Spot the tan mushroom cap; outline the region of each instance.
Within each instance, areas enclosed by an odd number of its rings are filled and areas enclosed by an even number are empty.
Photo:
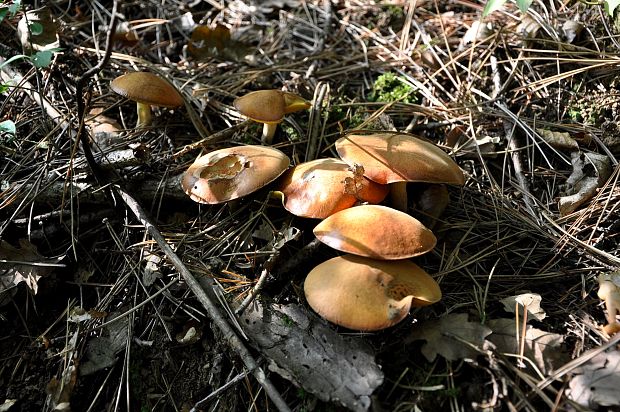
[[[148,72],[131,72],[118,77],[111,82],[111,89],[115,92],[131,100],[138,102],[155,106],[170,107],[178,107],[183,105],[184,101],[182,96],[177,89],[168,82],[155,74]]]
[[[336,143],[336,148],[340,157],[348,164],[361,164],[365,170],[364,175],[377,183],[384,184],[399,182],[417,182],[444,183],[460,185],[464,185],[464,177],[461,169],[445,152],[433,144],[409,134],[394,132],[382,132],[367,135],[349,134],[339,139]]]
[[[195,201],[200,203],[217,204],[245,196],[263,187],[277,178],[288,168],[290,161],[288,157],[280,151],[271,147],[247,145],[217,150],[200,157],[194,162],[182,176],[181,183],[183,190]]]
[[[249,93],[234,100],[233,105],[240,113],[255,121],[270,124],[276,124],[281,122],[286,114],[310,108],[310,103],[294,93],[285,92],[280,90],[260,90]]]
[[[394,325],[405,318],[412,306],[425,306],[441,300],[441,290],[433,278],[417,265],[408,260],[390,261],[381,261],[353,255],[346,255],[331,259],[315,267],[305,279],[304,288],[306,299],[311,307],[322,317],[335,324],[351,329],[363,331],[373,331],[383,329]]]
[[[325,158],[302,163],[287,171],[283,177],[279,190],[284,194],[284,206],[288,211],[297,216],[323,219],[334,213],[353,206],[358,200],[373,203],[379,203],[386,197],[389,190],[388,186],[380,185],[361,176],[356,177],[347,164],[339,159]]]
[[[419,221],[406,213],[380,205],[363,205],[343,210],[330,216],[318,224],[314,229],[315,236],[323,243],[333,248],[344,252],[376,259],[389,260],[405,259],[426,253],[434,247],[437,241],[435,235]]]

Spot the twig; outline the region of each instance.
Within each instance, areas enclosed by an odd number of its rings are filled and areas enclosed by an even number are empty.
[[[319,82],[315,90],[313,101],[313,105],[310,112],[309,123],[308,139],[305,157],[305,161],[307,162],[315,159],[319,150],[320,142],[320,138],[323,134],[323,132],[320,121],[323,102],[330,92],[330,88],[328,84],[324,82]]]
[[[254,376],[264,389],[279,411],[290,411],[290,409],[281,396],[275,387],[266,376],[263,370],[258,365],[248,350],[220,312],[218,308],[207,295],[198,282],[166,241],[157,228],[149,220],[139,204],[126,192],[120,186],[114,186],[115,190],[146,229],[150,236],[156,241],[158,245],[181,275],[187,284],[189,288],[206,310],[212,320],[220,330],[230,347],[235,350],[240,357],[247,368]],[[210,283],[214,284],[211,279]]]
[[[119,195],[156,242],[182,276],[189,288],[207,311],[212,320],[222,333],[230,347],[236,351],[247,368],[256,378],[279,411],[288,412],[289,408],[275,387],[265,375],[241,340],[234,332],[218,308],[208,296],[194,277],[163,237],[157,227],[152,223],[136,200],[119,185],[113,185],[112,189]],[[106,44],[106,50],[104,56],[97,65],[80,77],[76,85],[76,92],[78,103],[78,117],[80,121],[80,127],[78,131],[78,139],[82,144],[86,159],[98,183],[103,183],[104,175],[95,161],[86,136],[83,132],[83,122],[85,111],[85,104],[82,98],[82,91],[89,78],[98,72],[109,59],[111,51],[111,40],[115,25],[118,0],[115,0],[112,11],[112,17],[110,22]]]
[[[243,313],[243,312],[251,303],[264,286],[268,277],[271,268],[279,253],[280,252],[276,252],[271,255],[264,265],[260,276],[254,287],[242,302],[235,310],[235,315],[238,316]]]

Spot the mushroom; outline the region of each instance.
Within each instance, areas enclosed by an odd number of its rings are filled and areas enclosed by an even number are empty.
[[[608,324],[604,326],[604,330],[607,334],[612,335],[620,331],[620,324],[615,317],[620,309],[620,289],[614,281],[614,277],[616,277],[620,274],[613,273],[615,274],[600,274],[598,278],[599,285],[598,296],[601,300],[605,301],[607,312],[607,318]]]
[[[351,255],[345,255],[331,259],[316,266],[307,276],[304,283],[304,291],[307,302],[320,316],[333,323],[351,329],[365,331],[375,331],[392,326],[404,319],[412,307],[425,306],[439,301],[441,297],[441,290],[433,278],[417,265],[408,260],[382,261]]]
[[[315,236],[323,243],[340,251],[376,259],[389,260],[405,259],[426,253],[434,247],[437,241],[434,234],[415,218],[403,212],[380,205],[363,205],[343,210],[328,217],[317,225],[314,229]]]
[[[443,183],[460,185],[464,184],[463,172],[455,162],[444,152],[438,146],[409,134],[396,132],[382,132],[367,135],[353,134],[345,135],[336,142],[336,148],[339,155],[349,165],[358,164],[364,166],[364,175],[375,182],[382,184],[391,184],[390,194],[394,207],[405,212],[407,208],[407,197],[406,186],[407,182]]]
[[[286,114],[308,109],[311,105],[310,103],[296,94],[279,90],[260,90],[249,93],[234,100],[233,105],[242,115],[246,116],[252,120],[263,124],[262,142],[265,144],[271,144],[278,124],[282,122]]]
[[[374,203],[379,203],[385,198],[388,192],[388,186],[380,185],[361,176],[356,176],[345,162],[332,158],[325,158],[299,164],[285,173],[280,184],[280,190],[284,196],[283,202],[284,208],[296,216],[323,219],[334,213],[352,206],[359,200]]]
[[[198,158],[187,170],[181,178],[181,184],[184,191],[193,200],[200,203],[215,204],[229,201],[249,194],[263,187],[277,178],[288,168],[290,161],[285,154],[274,148],[262,146],[247,145],[216,150]]]
[[[136,126],[138,128],[150,125],[151,121],[151,105],[173,108],[184,105],[184,99],[177,89],[166,80],[150,72],[132,72],[120,76],[114,79],[111,83],[111,89],[115,92],[127,98],[136,102],[138,119]]]

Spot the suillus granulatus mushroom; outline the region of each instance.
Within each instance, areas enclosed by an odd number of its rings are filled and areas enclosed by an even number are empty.
[[[148,72],[132,72],[119,76],[112,81],[110,86],[113,91],[128,99],[136,102],[138,119],[136,126],[138,128],[150,125],[151,121],[151,106],[158,106],[172,108],[182,106],[184,103],[183,97],[175,87],[167,81],[155,74]]]
[[[388,192],[388,186],[380,185],[361,176],[356,176],[345,162],[332,158],[325,158],[302,163],[290,169],[283,175],[279,188],[284,197],[283,202],[285,208],[294,215],[303,217],[323,219],[341,210],[351,207],[358,201],[373,203],[379,203],[385,198]]]
[[[387,260],[405,259],[427,253],[435,246],[437,239],[433,233],[415,218],[403,212],[382,205],[363,205],[342,210],[328,217],[317,225],[314,229],[315,236],[323,243],[339,251],[372,258]]]
[[[364,331],[375,331],[390,327],[404,319],[412,307],[431,305],[441,299],[441,290],[433,278],[417,265],[407,260],[383,261],[352,255],[345,255],[331,259],[316,266],[307,276],[304,283],[304,291],[307,302],[320,316],[333,323],[350,329]]]
[[[407,182],[444,183],[458,185],[464,185],[464,176],[462,170],[443,150],[431,143],[409,134],[396,132],[381,132],[370,134],[348,134],[336,141],[336,148],[339,155],[349,165],[360,164],[364,169],[364,175],[375,182],[382,184],[390,184],[390,194],[393,206],[399,210],[406,211],[407,207]]]
[[[616,282],[620,281],[620,272],[609,274],[600,274],[598,278],[599,285],[599,289],[597,293],[598,297],[605,302],[607,313],[607,319],[608,323],[603,329],[607,334],[612,335],[620,331],[620,322],[617,321],[616,316],[620,310],[620,288]]]
[[[191,165],[183,175],[181,181],[182,188],[191,199],[200,203],[215,204],[225,202],[245,196],[263,187],[277,178],[289,167],[290,160],[283,152],[270,147],[250,145],[246,145],[216,150],[200,157]]]
[[[249,93],[234,100],[233,105],[242,115],[246,116],[252,120],[263,124],[262,142],[265,144],[271,144],[278,124],[284,120],[284,116],[287,114],[307,109],[312,105],[309,102],[296,94],[279,90],[260,90]]]

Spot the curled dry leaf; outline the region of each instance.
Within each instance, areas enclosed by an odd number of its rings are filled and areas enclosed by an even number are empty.
[[[525,340],[523,356],[527,358],[544,374],[548,374],[562,366],[570,359],[570,354],[561,346],[565,338],[561,335],[538,329],[528,325],[524,336]],[[519,341],[515,335],[516,331],[515,319],[495,319],[487,321],[487,326],[491,328],[493,333],[486,339],[495,345],[495,349],[501,353],[516,354],[520,353],[519,343],[522,337],[520,329]],[[524,362],[525,366],[529,366],[528,362]]]
[[[612,168],[610,159],[605,155],[588,152],[571,152],[571,160],[573,167],[573,171],[567,180],[565,190],[565,194],[559,200],[559,208],[561,216],[565,216],[571,213],[584,203],[592,198],[596,193],[598,188],[604,184],[611,174]]]
[[[18,23],[17,30],[17,35],[24,50],[27,53],[56,49],[60,46],[58,32],[60,26],[56,19],[51,15],[50,9],[46,7],[39,8],[41,9],[27,11]]]
[[[546,129],[536,129],[541,138],[554,148],[559,149],[572,151],[573,150],[579,150],[579,146],[576,140],[572,138],[570,133],[566,132],[562,132],[554,131]]]
[[[456,360],[466,358],[475,358],[479,353],[474,347],[482,348],[486,337],[492,332],[488,327],[476,322],[469,322],[467,313],[455,313],[446,315],[440,319],[426,322],[414,326],[413,330],[406,340],[408,342],[419,340],[425,340],[426,342],[422,347],[421,352],[429,362],[433,362],[438,354],[449,360]]]
[[[615,350],[608,352],[601,352],[595,356],[586,363],[573,370],[573,375],[569,383],[569,388],[567,392],[568,397],[575,402],[583,406],[598,410],[601,407],[616,406],[620,405],[620,368],[620,353]]]
[[[38,290],[38,281],[41,277],[49,275],[55,267],[64,266],[58,263],[64,256],[52,259],[44,257],[38,253],[36,247],[24,239],[19,239],[20,248],[16,248],[5,241],[0,241],[0,294],[13,286],[23,282],[36,294]],[[4,298],[0,298],[0,306],[8,303],[8,299]]]

